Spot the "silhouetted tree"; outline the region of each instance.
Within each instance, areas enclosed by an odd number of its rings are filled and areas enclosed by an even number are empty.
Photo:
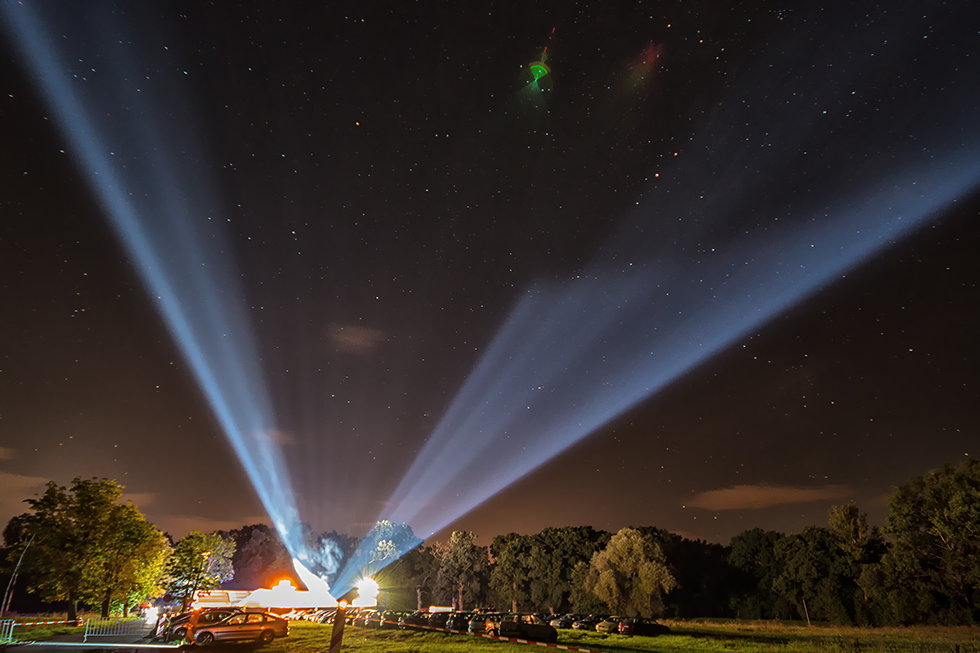
[[[949,625],[974,624],[980,622],[980,532],[980,461],[970,459],[957,466],[948,464],[923,476],[910,478],[905,485],[897,487],[891,500],[885,531],[892,545],[879,565],[867,568],[861,576],[861,586],[886,613],[888,621],[904,624],[921,623],[937,623]]]
[[[589,563],[594,553],[607,545],[612,535],[605,531],[598,531],[589,526],[547,528],[533,538],[529,555],[529,577],[530,603],[537,609],[546,608],[553,613],[563,613],[572,609],[573,571],[579,562]]]
[[[729,562],[736,572],[733,594],[729,604],[737,617],[753,619],[787,619],[792,617],[795,610],[795,602],[786,601],[773,591],[773,582],[780,572],[782,562],[776,551],[776,546],[785,536],[778,532],[755,528],[743,532],[733,537],[730,545]]]
[[[729,551],[728,547],[699,540],[691,540],[675,536],[673,540],[662,545],[666,561],[672,574],[677,581],[677,586],[665,596],[665,616],[676,618],[703,617],[722,617],[731,616],[730,599],[733,589],[735,571],[728,560]]]
[[[466,605],[477,606],[483,598],[483,590],[488,580],[488,549],[477,545],[475,536],[472,532],[454,531],[447,546],[442,552],[438,577],[440,588],[449,593],[447,597],[455,609],[462,610]]]
[[[799,616],[818,621],[827,621],[838,624],[851,624],[856,622],[857,610],[856,601],[860,591],[856,582],[860,570],[857,563],[840,545],[837,535],[830,528],[807,527],[800,533],[785,537],[776,545],[776,553],[782,558],[781,571],[774,581],[773,590],[796,600]]]
[[[395,562],[378,572],[375,577],[382,589],[382,600],[386,601],[389,609],[405,610],[410,609],[421,610],[431,605],[432,588],[439,570],[442,552],[433,546],[418,546],[408,551]]]
[[[491,602],[499,609],[519,612],[519,606],[523,607],[530,597],[529,589],[530,579],[531,550],[533,545],[533,538],[515,533],[499,535],[494,538],[490,546],[490,553],[493,561],[489,577],[489,586],[491,594]]]

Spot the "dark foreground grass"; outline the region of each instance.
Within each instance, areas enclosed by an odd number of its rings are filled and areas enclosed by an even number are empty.
[[[812,626],[756,621],[666,621],[672,634],[655,637],[632,637],[568,630],[559,630],[559,644],[612,653],[629,651],[663,653],[980,653],[980,628],[911,627],[907,628],[862,628],[827,626]],[[474,637],[428,632],[365,629],[347,626],[342,651],[361,653],[529,653],[553,649]],[[220,644],[198,647],[204,653],[328,653],[332,626],[307,622],[291,622],[290,636],[263,647],[256,643]],[[22,627],[15,630],[16,638],[38,640],[65,634],[81,634],[82,629],[67,627]],[[43,619],[23,617],[19,621]]]
[[[632,637],[567,630],[559,631],[559,644],[612,653],[631,651],[672,653],[980,653],[980,628],[913,627],[909,628],[856,628],[825,626],[786,625],[777,623],[732,621],[714,622],[688,621],[668,621],[672,634],[656,637]],[[363,629],[347,626],[342,651],[362,653],[478,653],[491,651],[495,653],[527,653],[552,649],[473,637],[408,631]],[[261,648],[261,653],[324,653],[328,651],[332,626],[294,621],[290,627],[290,637]],[[214,653],[242,653],[255,649],[255,645],[225,645],[220,652],[213,645]]]

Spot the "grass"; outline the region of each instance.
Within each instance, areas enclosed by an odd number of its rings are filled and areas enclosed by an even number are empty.
[[[559,644],[612,653],[631,651],[663,653],[980,653],[980,627],[947,628],[922,626],[905,628],[862,628],[756,621],[716,620],[693,620],[689,621],[663,621],[672,629],[670,634],[657,637],[632,637],[568,630],[559,630]],[[476,637],[428,632],[367,629],[347,626],[342,650],[346,653],[529,653],[550,649]],[[263,647],[255,643],[217,644],[201,648],[201,653],[250,653],[261,648],[261,653],[327,653],[333,626],[300,621],[291,623],[289,637]],[[39,640],[61,634],[81,634],[80,628],[38,626],[15,629],[15,638]],[[44,617],[17,617],[19,622],[64,619],[63,615],[48,615]]]
[[[911,627],[907,628],[861,628],[738,621],[666,621],[672,630],[671,634],[657,637],[632,637],[568,630],[559,630],[559,644],[573,646],[611,653],[630,651],[645,651],[660,653],[980,653],[980,628]],[[362,653],[479,653],[491,651],[495,653],[527,653],[549,649],[475,637],[407,631],[366,629],[347,626],[342,651]],[[262,653],[325,653],[329,648],[331,626],[304,622],[292,622],[289,637],[262,648]],[[227,645],[222,647],[230,653],[240,653],[254,649],[255,645]]]
[[[79,613],[78,618],[78,626],[67,624],[60,624],[33,626],[15,626],[13,633],[13,641],[39,641],[67,635],[84,635],[84,623],[86,619],[99,617],[98,613]],[[12,619],[17,623],[28,623],[50,621],[62,621],[67,619],[67,615],[63,613],[50,613],[48,614],[9,616],[4,619]]]

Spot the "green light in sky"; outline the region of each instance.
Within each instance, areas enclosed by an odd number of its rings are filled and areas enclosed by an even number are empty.
[[[547,65],[540,61],[529,63],[529,68],[533,76],[535,83],[541,78],[549,74],[551,69]]]

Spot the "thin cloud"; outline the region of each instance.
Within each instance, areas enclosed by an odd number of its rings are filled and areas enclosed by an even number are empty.
[[[862,502],[862,505],[871,508],[886,508],[888,507],[893,496],[891,492],[874,496]]]
[[[738,485],[728,488],[702,492],[686,503],[686,506],[716,511],[766,508],[772,506],[844,498],[851,494],[850,488],[843,485],[831,485],[819,487],[799,487],[759,484],[755,485]]]
[[[278,429],[271,429],[260,434],[259,437],[267,441],[280,446],[289,446],[296,445],[298,442],[295,436],[288,432]]]
[[[338,349],[351,353],[366,354],[374,350],[384,338],[384,334],[381,330],[353,325],[342,325],[331,328],[329,335]]]
[[[25,513],[30,510],[30,506],[24,502],[25,499],[32,498],[43,491],[48,480],[47,478],[18,475],[0,471],[0,526],[7,524],[11,517]]]
[[[16,453],[15,449],[7,447],[0,447],[0,460],[9,460],[14,458]]]
[[[123,493],[120,500],[124,503],[130,501],[138,507],[142,509],[154,503],[157,495],[154,493]]]
[[[43,489],[49,479],[41,477],[36,477],[0,472],[0,496],[13,498],[19,501],[28,498],[33,498],[33,495]]]

